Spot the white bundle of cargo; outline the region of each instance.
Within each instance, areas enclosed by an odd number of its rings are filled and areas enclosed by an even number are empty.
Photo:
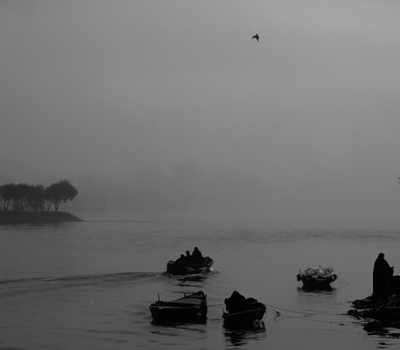
[[[312,268],[310,267],[304,270],[305,271],[299,270],[299,276],[301,276],[307,278],[315,278],[313,279],[322,278],[328,278],[334,275],[333,268],[329,267],[323,267],[319,266],[316,268]]]
[[[328,267],[323,267],[319,266],[316,268],[308,268],[303,271],[299,269],[299,273],[297,275],[297,280],[303,282],[303,290],[331,290],[330,283],[337,279],[337,275],[334,273],[332,268]]]

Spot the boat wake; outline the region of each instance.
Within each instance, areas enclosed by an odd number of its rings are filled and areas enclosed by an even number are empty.
[[[77,275],[57,277],[40,277],[30,278],[12,279],[0,280],[0,298],[16,296],[23,294],[44,292],[67,288],[73,288],[97,286],[101,287],[108,286],[119,286],[122,284],[132,283],[146,279],[153,279],[162,276],[162,273],[148,272],[123,272],[119,273],[96,274],[88,275]]]

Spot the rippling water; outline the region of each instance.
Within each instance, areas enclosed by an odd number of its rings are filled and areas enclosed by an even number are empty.
[[[227,225],[184,224],[176,222],[93,221],[55,226],[0,227],[0,349],[219,349],[223,348],[252,349],[354,349],[399,348],[400,344],[396,330],[390,330],[387,334],[371,335],[364,331],[361,324],[345,314],[352,299],[370,294],[373,262],[379,251],[384,251],[390,264],[400,267],[400,232],[386,231],[273,230],[258,228],[240,228]],[[147,306],[157,298],[157,294],[166,299],[178,297],[183,292],[200,290],[207,292],[209,307],[207,324],[186,324],[171,326],[153,326]],[[266,330],[255,332],[230,332],[223,329],[221,320],[223,301],[234,289],[267,303]],[[197,244],[203,252],[215,258],[215,272],[202,280],[194,281],[170,278],[162,274],[166,261]],[[339,277],[332,292],[308,293],[299,290],[295,276],[299,268],[318,264],[332,266]]]

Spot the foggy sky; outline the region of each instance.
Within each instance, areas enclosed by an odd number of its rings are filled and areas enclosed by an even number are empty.
[[[351,0],[326,1],[314,0],[217,0],[114,0],[0,0],[0,180],[48,183],[63,178],[69,179],[81,190],[77,208],[125,209],[132,212],[165,211],[192,212],[253,220],[257,218],[293,225],[300,223],[311,225],[400,225],[400,187],[396,179],[400,172],[399,154],[400,102],[400,5],[393,1]],[[249,38],[256,32],[260,33],[260,44]]]

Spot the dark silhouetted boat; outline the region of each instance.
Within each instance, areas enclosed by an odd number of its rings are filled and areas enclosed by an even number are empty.
[[[151,304],[149,308],[154,322],[204,322],[207,317],[207,297],[205,293],[201,291],[190,294],[186,294],[181,298],[170,301],[163,301],[159,300],[155,303]]]
[[[266,311],[266,306],[262,303],[253,298],[247,298],[245,307],[242,310],[234,312],[223,312],[224,327],[228,328],[255,329],[264,328],[264,324],[262,319]]]
[[[209,257],[204,257],[201,262],[196,264],[189,262],[176,260],[172,260],[168,261],[167,266],[167,273],[175,275],[184,275],[193,274],[206,273],[211,271],[211,267],[213,263],[213,259]]]

